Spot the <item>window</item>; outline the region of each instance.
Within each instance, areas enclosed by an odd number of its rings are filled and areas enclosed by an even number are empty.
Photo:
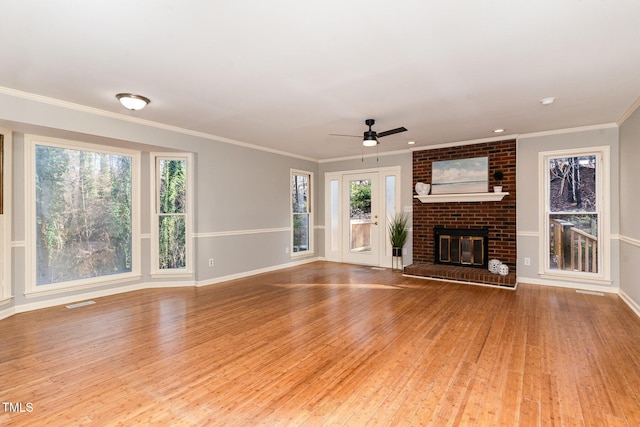
[[[605,152],[598,150],[578,150],[547,153],[542,157],[545,181],[544,219],[545,241],[544,267],[547,274],[587,277],[606,277],[605,271],[609,269],[604,261],[608,253],[608,230],[605,223],[607,201],[603,191],[606,172],[604,165]]]
[[[311,191],[313,174],[309,172],[291,170],[291,193],[292,215],[291,219],[292,223],[292,256],[306,254],[313,252],[311,227],[313,223],[311,211]]]
[[[138,156],[135,152],[39,137],[27,136],[27,145],[31,161],[28,169],[30,186],[31,204],[28,237],[31,250],[28,275],[30,276],[28,287],[31,292],[76,286],[91,286],[97,283],[137,274],[136,205],[137,201],[136,176]]]
[[[391,223],[397,212],[396,205],[397,207],[396,180],[396,175],[385,175],[385,212],[386,222],[385,231],[388,231]],[[385,245],[386,246],[385,255],[391,255],[393,250],[393,246],[391,243],[389,232],[386,232]]]
[[[190,156],[186,154],[182,155],[165,155],[156,153],[153,157],[154,163],[153,172],[154,170],[155,193],[153,211],[152,231],[154,252],[152,272],[157,273],[191,274],[191,221],[190,166]]]

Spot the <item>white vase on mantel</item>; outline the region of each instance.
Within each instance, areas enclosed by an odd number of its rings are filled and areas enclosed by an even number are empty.
[[[501,193],[503,188],[503,186],[494,186],[493,188],[495,193]]]

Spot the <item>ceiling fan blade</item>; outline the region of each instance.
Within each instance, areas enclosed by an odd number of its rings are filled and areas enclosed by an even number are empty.
[[[330,133],[329,136],[349,137],[360,138],[362,139],[362,135],[354,135],[340,134],[336,134]]]
[[[408,130],[404,127],[400,127],[398,128],[397,128],[381,132],[378,132],[377,135],[379,138],[382,137],[398,133],[407,131]]]

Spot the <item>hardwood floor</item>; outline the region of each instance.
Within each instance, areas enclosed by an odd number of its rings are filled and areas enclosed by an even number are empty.
[[[406,278],[395,272],[320,262],[202,288],[146,290],[97,299],[96,304],[74,309],[58,307],[21,314],[0,321],[0,401],[33,405],[31,412],[13,412],[0,405],[0,424],[5,425],[278,425],[609,425],[640,426],[640,320],[616,295],[586,295],[567,289],[521,285],[516,291]]]

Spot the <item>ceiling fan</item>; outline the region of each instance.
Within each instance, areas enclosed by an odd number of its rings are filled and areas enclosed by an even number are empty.
[[[372,147],[378,145],[379,143],[377,138],[379,138],[398,133],[407,131],[406,127],[401,127],[381,132],[377,132],[372,130],[372,126],[376,123],[374,119],[366,119],[365,123],[369,128],[369,130],[364,132],[363,137],[363,145],[368,147]],[[360,136],[353,135],[335,134],[331,134],[329,135],[336,136],[353,137],[360,138]]]

